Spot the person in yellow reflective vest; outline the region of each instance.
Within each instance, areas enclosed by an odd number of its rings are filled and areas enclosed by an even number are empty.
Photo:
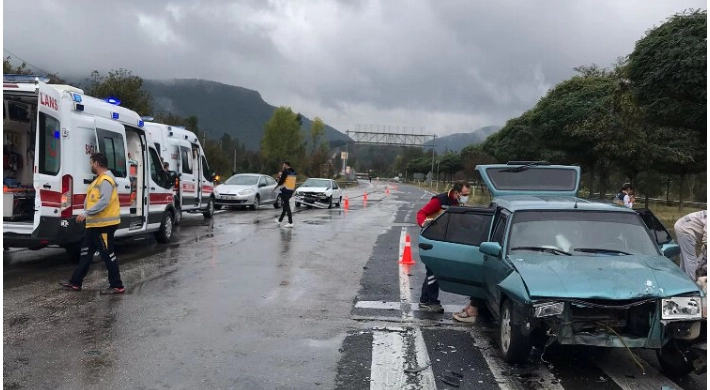
[[[281,224],[285,216],[288,215],[288,223],[284,224],[283,227],[288,228],[293,228],[293,223],[292,214],[290,206],[290,200],[296,188],[297,174],[295,170],[291,166],[290,162],[284,161],[282,167],[283,169],[277,185],[274,189],[274,191],[281,186],[280,194],[283,209],[280,218],[276,219],[277,224]]]
[[[86,222],[86,234],[82,244],[79,264],[69,281],[59,283],[69,290],[78,291],[82,290],[82,282],[88,272],[94,253],[98,250],[105,263],[108,273],[109,287],[102,292],[113,294],[121,294],[126,291],[121,280],[119,268],[113,245],[114,234],[120,223],[120,206],[115,177],[108,167],[107,157],[101,153],[93,153],[90,158],[91,172],[97,176],[93,182],[88,187],[83,211],[76,219],[77,223]]]

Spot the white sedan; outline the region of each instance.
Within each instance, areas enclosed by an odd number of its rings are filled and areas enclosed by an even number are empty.
[[[224,206],[237,207],[249,207],[254,211],[262,204],[273,204],[274,208],[281,208],[281,199],[278,191],[274,191],[278,183],[271,176],[260,174],[236,174],[231,177],[214,189],[215,203],[215,208],[219,209]]]
[[[295,206],[300,207],[301,203],[308,204],[312,204],[316,202],[327,205],[329,209],[334,206],[340,207],[342,200],[342,191],[336,182],[332,179],[318,178],[308,178],[301,186],[297,188],[294,194]]]

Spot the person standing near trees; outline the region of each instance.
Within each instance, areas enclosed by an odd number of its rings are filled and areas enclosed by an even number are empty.
[[[629,208],[633,207],[634,198],[632,185],[629,183],[625,183],[617,194],[614,198],[614,203],[619,205],[623,205]]]
[[[281,175],[277,185],[274,189],[274,191],[281,186],[280,195],[282,202],[282,212],[280,218],[276,219],[277,224],[281,224],[286,214],[288,217],[288,223],[282,226],[286,228],[293,228],[293,224],[292,213],[290,207],[290,200],[295,190],[297,178],[297,172],[291,167],[291,163],[288,161],[284,161],[283,163]]]

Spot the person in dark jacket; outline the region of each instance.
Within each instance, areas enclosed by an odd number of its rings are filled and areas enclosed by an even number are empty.
[[[457,181],[450,191],[433,196],[429,202],[418,211],[416,218],[419,226],[423,227],[450,206],[454,206],[465,205],[468,201],[471,190],[470,184],[464,181]],[[439,291],[439,286],[435,276],[428,266],[426,268],[426,277],[423,283],[419,306],[422,311],[440,313],[445,312],[438,299]]]
[[[293,228],[293,223],[292,214],[290,206],[290,200],[295,190],[296,186],[297,174],[295,170],[291,167],[291,163],[287,161],[284,161],[282,167],[283,169],[278,184],[274,189],[281,187],[280,194],[282,201],[282,212],[280,218],[276,219],[277,224],[281,225],[285,216],[288,215],[288,223],[282,226],[286,228]]]

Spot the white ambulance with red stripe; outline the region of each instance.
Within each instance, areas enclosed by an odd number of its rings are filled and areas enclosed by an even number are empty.
[[[148,135],[149,142],[153,142],[163,161],[168,163],[168,169],[174,177],[174,185],[175,205],[177,210],[175,224],[180,224],[182,212],[193,213],[202,213],[205,218],[212,218],[215,209],[214,188],[214,173],[211,172],[203,149],[196,134],[182,127],[150,122],[145,122],[144,127]]]
[[[161,167],[160,157],[152,142],[148,142],[143,122],[136,112],[106,101],[87,96],[80,89],[65,85],[47,84],[38,78],[19,75],[4,75],[3,92],[4,113],[3,120],[4,154],[10,156],[4,163],[3,208],[3,244],[5,248],[14,247],[38,249],[50,246],[59,246],[71,251],[78,251],[84,234],[84,224],[76,223],[76,216],[83,210],[87,187],[95,177],[90,171],[89,158],[94,151],[103,153],[108,157],[109,168],[115,176],[121,207],[121,221],[115,237],[153,233],[160,242],[171,241],[176,212],[171,181],[168,175]]]

